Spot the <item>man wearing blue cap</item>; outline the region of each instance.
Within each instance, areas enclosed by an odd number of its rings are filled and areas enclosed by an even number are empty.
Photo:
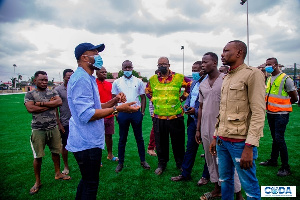
[[[99,175],[102,153],[102,149],[104,149],[105,135],[103,117],[120,112],[134,112],[138,111],[139,107],[130,107],[137,102],[125,103],[119,106],[115,106],[118,102],[126,102],[126,96],[122,93],[117,94],[114,98],[106,103],[101,104],[98,89],[95,78],[92,75],[95,69],[101,69],[103,62],[101,57],[98,53],[104,50],[105,46],[106,45],[102,44],[95,46],[89,43],[80,43],[75,49],[75,55],[78,64],[78,68],[70,78],[67,88],[67,92],[68,102],[72,116],[69,122],[69,134],[66,149],[74,154],[76,160],[79,166],[82,178],[77,188],[76,199],[96,199],[99,182]]]

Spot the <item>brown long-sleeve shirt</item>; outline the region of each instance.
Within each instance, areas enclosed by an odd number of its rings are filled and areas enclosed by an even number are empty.
[[[263,131],[265,116],[265,79],[261,71],[253,67],[249,67],[245,64],[243,64],[228,73],[223,82],[221,92],[221,96],[220,109],[217,123],[216,124],[215,136],[218,136],[235,139],[246,139],[246,143],[256,146],[259,146],[259,140],[263,135]]]

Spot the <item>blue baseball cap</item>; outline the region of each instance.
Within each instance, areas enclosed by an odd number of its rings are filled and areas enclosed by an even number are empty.
[[[82,43],[78,45],[75,49],[74,53],[77,60],[79,60],[80,56],[85,52],[91,50],[97,49],[98,52],[102,52],[104,50],[105,46],[106,45],[102,44],[96,45],[96,46],[90,43]]]

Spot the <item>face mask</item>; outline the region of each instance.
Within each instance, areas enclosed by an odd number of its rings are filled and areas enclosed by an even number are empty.
[[[198,81],[201,77],[199,73],[200,72],[192,72],[192,74],[193,80]]]
[[[100,70],[101,69],[103,65],[103,61],[101,56],[99,55],[95,55],[93,56],[83,55],[89,57],[93,57],[95,62],[93,63],[95,64],[93,64],[89,62],[86,62],[92,65],[96,68]]]
[[[95,62],[94,62],[93,66],[97,68],[97,69],[101,69],[103,65],[103,61],[101,56],[99,55],[95,55],[94,58]]]
[[[164,76],[168,71],[167,67],[161,66],[159,66],[158,69]]]
[[[267,73],[272,73],[274,70],[272,66],[267,66],[266,65],[265,70]]]
[[[125,76],[128,77],[130,77],[132,75],[132,71],[123,71]]]

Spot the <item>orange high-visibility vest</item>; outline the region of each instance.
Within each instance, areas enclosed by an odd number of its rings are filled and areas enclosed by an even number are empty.
[[[274,81],[272,85],[271,82],[271,77],[269,77],[267,81],[266,92],[266,98],[265,96],[266,104],[266,110],[273,112],[281,112],[283,111],[292,112],[292,107],[288,93],[284,90],[284,87],[286,80],[289,76],[284,73],[281,73]]]

